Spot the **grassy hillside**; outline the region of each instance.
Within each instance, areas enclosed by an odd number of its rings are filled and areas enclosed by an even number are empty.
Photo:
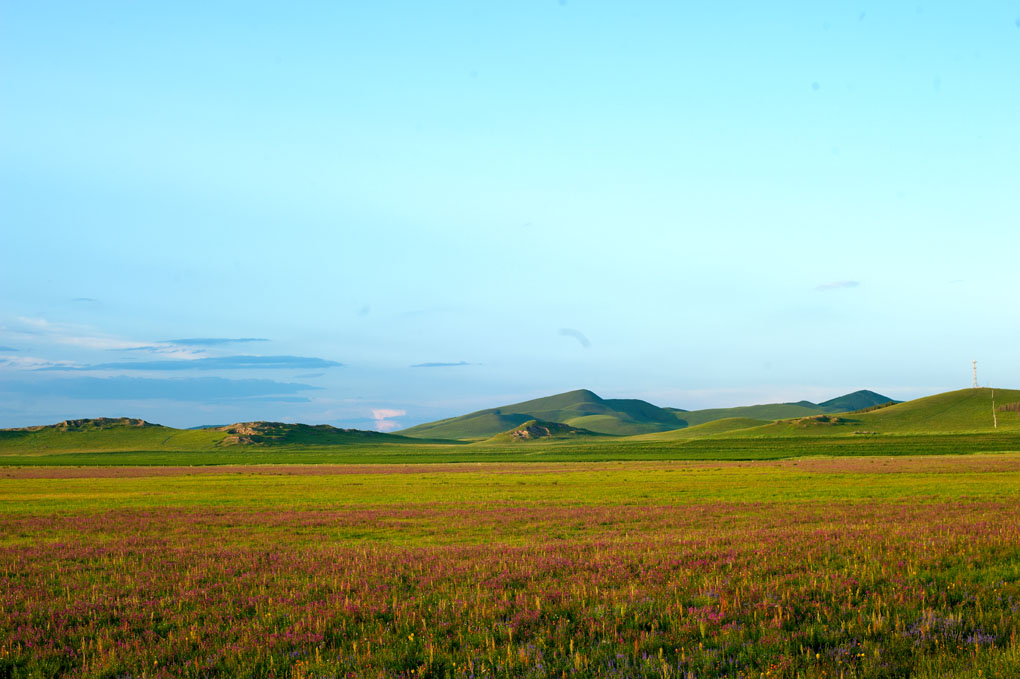
[[[749,418],[770,421],[782,419],[805,417],[812,415],[853,411],[892,402],[890,398],[869,390],[861,390],[816,404],[809,401],[802,401],[791,403],[780,403],[724,408],[707,409],[691,411],[674,410],[677,418],[693,427],[704,423],[727,418]]]
[[[733,432],[769,424],[770,422],[766,420],[742,417],[732,417],[710,421],[701,424],[681,429],[654,433],[631,437],[630,440],[653,441],[676,441],[726,435]]]
[[[591,391],[582,389],[501,407],[488,409],[409,428],[398,433],[408,436],[478,441],[487,439],[531,419],[562,423],[599,433],[620,436],[633,436],[675,430],[727,418],[748,418],[766,421],[861,409],[889,402],[889,398],[865,389],[818,404],[806,401],[690,411],[674,408],[663,408],[639,399],[603,399]]]
[[[914,400],[867,412],[817,416],[785,420],[736,432],[733,436],[864,436],[878,434],[887,434],[997,432],[1020,432],[1020,417],[1017,412],[1004,409],[1011,404],[1020,403],[1020,391],[984,388],[954,391]],[[993,397],[997,411],[993,421]]]
[[[482,440],[535,418],[527,413],[505,414],[496,410],[487,410],[417,426],[398,432],[404,436],[419,438],[432,438],[436,437],[459,440]]]
[[[727,408],[720,408],[691,411],[677,414],[677,418],[687,423],[691,427],[722,419],[753,419],[768,422],[779,419],[814,415],[821,412],[817,407],[791,403],[789,404],[767,404]]]
[[[449,439],[484,440],[533,419],[561,423],[599,433],[622,436],[674,429],[683,425],[671,411],[637,399],[603,399],[589,390],[577,390],[501,407],[479,411],[462,416],[416,426],[399,432],[404,436]]]
[[[998,431],[993,433],[945,434],[907,434],[860,436],[723,437],[719,436],[661,441],[614,437],[556,440],[523,445],[508,442],[461,445],[417,443],[413,445],[386,443],[327,446],[232,446],[192,451],[160,450],[11,453],[0,454],[0,478],[4,468],[18,466],[193,466],[216,465],[360,464],[419,464],[581,461],[587,462],[641,460],[743,460],[795,458],[802,457],[918,455],[929,456],[979,453],[1020,452],[1020,432]]]
[[[46,426],[0,430],[0,455],[34,455],[52,453],[101,451],[107,452],[154,451],[207,451],[231,447],[242,448],[276,446],[336,446],[360,444],[422,444],[422,440],[368,431],[339,429],[326,425],[307,425],[264,422],[244,423],[217,428],[181,430],[127,418],[99,418],[84,420],[73,420]]]
[[[869,390],[860,390],[855,392],[819,403],[817,406],[825,412],[834,413],[854,411],[881,405],[895,401],[885,396]]]
[[[214,448],[228,434],[215,430],[180,430],[126,418],[101,418],[93,420],[74,420],[46,426],[15,429],[0,430],[0,454],[34,454],[67,451],[121,451],[144,450],[178,450],[187,451],[208,450]]]

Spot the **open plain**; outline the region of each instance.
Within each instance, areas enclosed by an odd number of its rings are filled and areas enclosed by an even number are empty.
[[[0,676],[145,677],[547,677],[941,677],[1016,676],[1020,669],[1020,453],[938,456],[807,457],[757,461],[656,461],[180,467],[8,467],[0,472]]]

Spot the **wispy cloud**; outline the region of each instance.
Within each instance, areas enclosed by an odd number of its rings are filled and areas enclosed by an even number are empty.
[[[102,363],[71,368],[65,367],[50,367],[43,370],[72,370],[87,371],[110,370],[156,371],[205,370],[257,369],[319,369],[343,366],[345,364],[319,358],[282,355],[283,356],[262,356],[235,355],[229,356],[198,358],[187,360],[130,361]]]
[[[561,328],[558,333],[562,336],[571,337],[578,341],[585,349],[590,348],[591,344],[590,340],[581,332],[572,328]]]
[[[406,415],[406,410],[392,409],[372,409],[372,416],[375,426],[378,431],[390,431],[399,427],[399,424],[392,419]]]
[[[7,356],[0,359],[0,365],[22,370],[72,370],[78,366],[72,362],[66,361],[54,361],[42,358],[29,356]]]
[[[432,368],[455,367],[472,365],[471,363],[464,361],[460,361],[456,362],[429,362],[410,365],[413,368]]]
[[[108,337],[65,335],[53,338],[57,343],[89,349],[105,350],[148,349],[153,350],[158,347],[140,342]]]
[[[75,303],[97,303],[100,301],[94,298],[88,297],[74,297],[71,301]]]
[[[42,318],[21,316],[0,325],[0,330],[6,338],[17,338],[36,349],[49,344],[52,348],[63,347],[72,347],[79,350],[147,352],[168,359],[192,359],[204,357],[208,354],[201,346],[192,346],[164,342],[142,341],[109,334],[86,325],[54,322]]]
[[[112,336],[89,327],[72,324],[56,323],[41,318],[29,317],[18,317],[12,325],[3,327],[8,331],[20,336],[27,336],[37,341],[46,341],[55,344],[95,350],[113,350],[160,349],[151,342],[143,342]]]
[[[185,338],[181,339],[174,339],[164,341],[169,344],[188,346],[214,346],[238,343],[265,342],[270,340],[263,338]]]
[[[186,378],[146,378],[119,376],[106,378],[96,377],[77,377],[24,381],[4,381],[0,387],[0,392],[24,396],[52,398],[57,397],[87,400],[162,400],[200,402],[255,398],[277,400],[271,397],[287,397],[282,400],[291,400],[294,394],[319,388],[310,385],[261,379],[236,380],[216,377]]]
[[[814,289],[822,292],[840,289],[853,288],[857,287],[861,285],[860,281],[852,280],[845,280],[841,281],[830,282],[818,285]]]
[[[0,352],[14,352],[18,351],[18,350],[12,347],[0,345]]]

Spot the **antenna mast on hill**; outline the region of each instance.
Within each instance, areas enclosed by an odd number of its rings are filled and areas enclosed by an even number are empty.
[[[976,360],[973,360],[972,363],[973,373],[973,377],[972,388],[978,388],[977,371]]]

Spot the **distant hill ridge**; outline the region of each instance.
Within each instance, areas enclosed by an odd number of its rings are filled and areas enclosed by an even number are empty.
[[[1020,413],[1007,411],[1003,406],[1020,401],[1020,391],[1014,390],[983,388],[972,388],[943,393],[878,408],[866,407],[855,411],[841,412],[839,417],[819,415],[781,420],[732,432],[734,437],[791,437],[823,434],[827,436],[856,436],[880,434],[1000,432],[1020,432]]]
[[[10,429],[2,431],[39,431],[50,429],[61,431],[90,431],[108,429],[119,427],[160,427],[161,425],[151,423],[141,419],[123,417],[119,418],[107,418],[103,417],[65,420],[59,423],[48,425],[42,425]]]
[[[399,432],[405,436],[469,440],[483,440],[533,420],[559,423],[601,434],[623,436],[675,429],[680,425],[674,412],[639,399],[604,399],[586,388],[572,391],[510,405],[487,409],[410,428]]]
[[[817,404],[808,401],[692,411],[656,406],[640,399],[604,399],[586,388],[514,404],[482,410],[455,417],[415,426],[399,432],[404,436],[467,440],[485,440],[531,420],[555,422],[585,429],[598,434],[629,436],[671,431],[723,419],[739,418],[769,422],[779,419],[842,412],[893,402],[890,398],[869,390],[861,390]]]
[[[869,390],[860,390],[855,392],[828,400],[818,404],[818,406],[831,412],[844,412],[897,402],[890,398]]]
[[[371,449],[373,445],[409,447],[416,452],[446,450],[458,445],[484,453],[487,445],[560,443],[574,441],[588,449],[612,450],[617,442],[628,441],[683,445],[695,439],[728,439],[746,446],[746,439],[824,439],[977,434],[989,438],[1020,435],[1020,390],[975,388],[937,394],[897,404],[874,392],[859,392],[820,403],[767,404],[739,409],[716,409],[714,419],[687,427],[684,423],[710,411],[681,412],[630,399],[602,399],[586,389],[520,403],[534,411],[559,413],[570,418],[569,423],[519,412],[517,406],[505,406],[415,428],[423,432],[414,437],[321,425],[292,424],[277,422],[246,422],[214,428],[191,430],[175,429],[133,418],[101,418],[66,420],[57,424],[0,430],[0,457],[30,458],[51,453],[128,452],[146,453],[239,450],[280,450],[282,454],[316,447],[328,449],[353,445],[349,450]],[[718,415],[732,410],[797,409],[794,416],[775,418]],[[581,421],[646,432],[615,436],[575,423]],[[471,431],[473,444],[452,439],[457,427]],[[482,437],[477,432],[495,426],[501,427]],[[671,426],[663,421],[664,413],[675,419]],[[823,406],[837,412],[818,412]]]
[[[117,451],[206,450],[224,447],[315,446],[334,446],[369,443],[423,444],[428,441],[372,431],[338,428],[328,425],[311,425],[274,422],[247,422],[212,428],[190,429],[176,429],[133,418],[95,418],[68,420],[55,424],[0,430],[0,453],[13,450],[38,452],[74,450]]]
[[[678,417],[690,427],[721,419],[736,418],[747,418],[765,420],[775,420],[845,412],[898,402],[888,397],[869,390],[860,390],[855,392],[817,403],[804,400],[796,402],[765,404],[724,408],[705,409],[692,411],[675,411]]]

